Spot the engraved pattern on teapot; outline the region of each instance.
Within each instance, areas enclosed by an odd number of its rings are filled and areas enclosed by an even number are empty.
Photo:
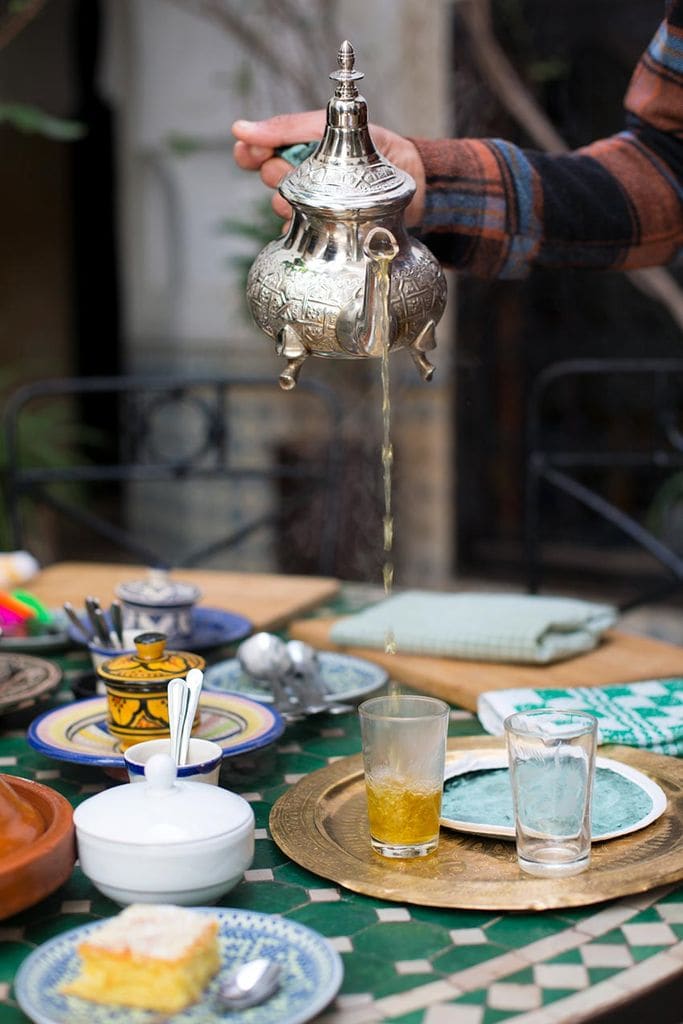
[[[324,181],[328,188],[352,189],[363,192],[373,192],[381,183],[393,179],[394,173],[387,165],[369,166],[358,166],[354,167],[344,166],[317,167],[312,165],[302,165],[299,175],[299,182],[312,188]]]

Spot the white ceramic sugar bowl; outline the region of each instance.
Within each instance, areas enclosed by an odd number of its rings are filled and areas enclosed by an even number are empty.
[[[168,755],[158,754],[146,764],[146,781],[140,784],[129,783],[99,793],[80,804],[74,812],[79,861],[82,871],[102,893],[122,905],[137,902],[201,905],[215,902],[236,885],[252,862],[254,851],[254,815],[249,803],[240,796],[222,788],[177,780],[175,763]]]

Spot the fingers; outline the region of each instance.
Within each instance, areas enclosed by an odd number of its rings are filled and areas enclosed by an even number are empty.
[[[272,158],[265,161],[260,168],[260,176],[265,185],[271,188],[277,188],[283,178],[292,168],[286,161],[280,158]]]
[[[256,170],[260,168],[265,160],[273,156],[273,149],[259,146],[252,146],[240,141],[235,143],[233,151],[235,161],[239,167],[245,170]]]
[[[273,209],[276,214],[287,222],[291,219],[292,214],[292,210],[289,204],[282,197],[279,193],[274,193],[271,203]]]
[[[312,140],[321,137],[325,124],[325,111],[319,110],[302,113],[279,115],[261,122],[236,121],[231,129],[236,140],[233,153],[236,164],[244,170],[259,171],[261,179],[268,188],[276,189],[285,175],[291,170],[291,165],[282,159],[274,156],[274,148]],[[277,192],[272,199],[273,210],[287,221],[291,216],[291,207]]]
[[[270,149],[299,142],[305,142],[322,137],[325,125],[325,110],[318,110],[299,113],[277,115],[267,120],[255,122],[239,120],[232,125],[232,134],[240,141],[248,145]]]

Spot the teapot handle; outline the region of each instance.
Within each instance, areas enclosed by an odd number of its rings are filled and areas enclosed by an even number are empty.
[[[288,162],[294,167],[298,167],[305,160],[315,152],[320,143],[320,140],[314,140],[309,142],[302,142],[296,143],[286,146],[275,147],[274,154]]]

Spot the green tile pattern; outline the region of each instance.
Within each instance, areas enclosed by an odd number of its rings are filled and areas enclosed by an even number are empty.
[[[360,737],[355,714],[309,720],[289,727],[275,747],[224,762],[220,784],[247,796],[255,812],[257,831],[255,860],[244,880],[221,902],[226,905],[285,915],[324,934],[343,957],[345,976],[337,1001],[320,1018],[329,1024],[383,1020],[398,1024],[426,1024],[453,1018],[461,1024],[494,1024],[499,1021],[539,1024],[539,1011],[552,1004],[553,1022],[576,1019],[571,1000],[591,986],[626,978],[635,965],[677,963],[683,973],[683,887],[584,909],[528,914],[443,910],[398,904],[354,894],[290,862],[269,836],[268,821],[272,806],[296,777],[360,750]],[[95,890],[77,867],[66,884],[42,903],[0,923],[0,1024],[27,1024],[13,997],[12,980],[24,957],[40,943],[70,927],[118,912],[118,907]],[[24,739],[26,725],[43,706],[0,720],[0,771],[38,780],[61,791],[75,806],[96,791],[116,784],[101,771],[49,760],[31,750]],[[83,654],[71,653],[60,658],[66,679],[53,701],[73,700],[69,684],[88,668]],[[460,714],[451,721],[450,735],[465,736],[482,732],[475,717]]]

